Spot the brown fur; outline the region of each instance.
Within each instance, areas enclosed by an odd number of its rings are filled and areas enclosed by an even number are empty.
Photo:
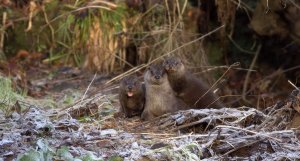
[[[144,108],[145,98],[145,88],[143,84],[138,80],[137,76],[128,76],[124,78],[123,78],[121,82],[120,81],[119,95],[119,99],[121,107],[121,111],[124,112],[126,117],[132,117],[137,115],[141,115],[142,112]]]
[[[168,79],[171,85],[177,96],[183,100],[186,104],[192,108],[208,108],[206,107],[214,108],[219,108],[223,107],[222,103],[218,100],[214,93],[210,91],[206,93],[209,89],[208,85],[206,85],[203,81],[187,71],[184,66],[182,62],[179,58],[175,57],[169,57],[165,59],[164,64],[163,64],[168,74]]]
[[[155,117],[160,116],[167,113],[172,112],[178,111],[178,110],[186,108],[186,106],[181,100],[176,97],[174,92],[171,87],[168,80],[167,75],[162,65],[163,64],[152,64],[147,70],[144,76],[145,85],[146,89],[146,101],[144,110],[141,116],[143,120],[149,120]]]

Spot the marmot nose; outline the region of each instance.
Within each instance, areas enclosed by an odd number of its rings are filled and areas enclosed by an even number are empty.
[[[156,79],[160,79],[160,76],[156,75],[155,78]]]

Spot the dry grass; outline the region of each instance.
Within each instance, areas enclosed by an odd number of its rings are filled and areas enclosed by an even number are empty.
[[[101,71],[106,72],[110,72],[114,70],[116,66],[116,56],[118,61],[119,65],[124,66],[124,61],[120,61],[126,59],[125,54],[125,49],[124,45],[126,44],[126,38],[122,37],[115,36],[116,30],[108,25],[104,24],[101,25],[99,21],[95,21],[91,27],[90,26],[90,31],[89,38],[87,42],[87,49],[88,53],[86,56],[84,66],[85,67],[91,70]],[[104,25],[106,27],[100,27]]]
[[[137,143],[141,149],[146,148],[148,152],[143,155],[152,159],[187,160],[197,160],[205,158],[210,159],[214,159],[229,158],[234,159],[252,157],[260,157],[271,160],[281,158],[278,156],[287,155],[286,158],[295,159],[299,159],[299,150],[298,146],[299,142],[298,133],[296,129],[289,129],[290,124],[295,113],[294,109],[298,107],[297,100],[299,103],[299,92],[293,92],[290,98],[283,102],[274,105],[263,111],[248,107],[234,108],[211,109],[193,110],[180,111],[172,114],[166,114],[146,122],[141,122],[139,118],[127,119],[109,116],[101,119],[101,128],[112,128],[127,132],[133,135],[135,139],[129,143]],[[104,99],[105,95],[100,93],[75,104],[71,107],[61,111],[63,115],[73,115],[75,111],[81,111],[85,108],[98,107],[99,113],[104,104],[110,104],[110,102]],[[90,125],[86,124],[83,129],[90,129]],[[91,106],[91,104],[98,104],[98,106]],[[129,142],[122,142],[123,145]],[[113,136],[111,139],[117,139]]]
[[[114,70],[118,66],[123,68],[125,64],[124,61],[126,58],[125,52],[125,48],[127,44],[127,38],[122,34],[116,34],[119,33],[127,33],[126,18],[126,14],[118,11],[116,7],[121,7],[116,4],[111,2],[99,1],[95,1],[89,4],[84,8],[100,8],[98,12],[99,19],[93,18],[92,26],[89,26],[89,33],[88,38],[86,43],[87,49],[87,53],[85,58],[84,67],[94,71],[110,72]]]

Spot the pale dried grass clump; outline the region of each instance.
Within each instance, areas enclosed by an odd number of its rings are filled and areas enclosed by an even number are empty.
[[[186,1],[175,1],[179,3],[172,3],[172,5],[164,3],[155,5],[143,14],[136,17],[132,28],[128,29],[129,33],[129,40],[137,46],[137,61],[139,66],[134,69],[120,75],[112,80],[118,80],[127,75],[141,70],[157,60],[161,60],[166,56],[175,56],[180,57],[188,68],[193,67],[194,71],[203,69],[200,67],[205,67],[209,66],[207,55],[207,52],[204,46],[203,40],[210,35],[224,28],[225,25],[216,28],[203,35],[197,33],[195,26],[188,26],[191,22],[195,21],[195,18],[188,16],[187,13],[189,7]],[[212,77],[204,74],[202,77],[212,78]],[[159,13],[160,17],[156,17]],[[182,18],[187,16],[187,19]],[[208,79],[212,82],[214,80]]]
[[[202,35],[198,34],[194,26],[188,26],[191,22],[195,21],[195,18],[188,16],[189,7],[187,1],[176,1],[176,3],[157,3],[150,6],[146,12],[138,14],[131,18],[122,22],[124,35],[119,36],[115,36],[116,30],[107,24],[101,24],[101,22],[96,21],[93,26],[91,26],[89,38],[87,45],[88,53],[85,61],[84,66],[90,69],[98,71],[110,72],[117,69],[116,67],[125,67],[126,54],[125,49],[126,45],[133,43],[137,48],[137,63],[142,68],[148,65],[165,56],[176,55],[185,61],[186,66],[191,67],[198,67],[196,69],[201,70],[201,67],[205,67],[209,66],[207,55],[207,51],[203,44],[203,39],[220,29],[225,30],[226,26],[224,25],[216,30],[212,30],[206,34]],[[203,75],[201,76],[209,78],[211,76]],[[140,71],[138,70],[133,70],[132,72]],[[223,20],[227,18],[219,18]],[[230,23],[226,21],[224,24]]]
[[[100,24],[99,20],[97,20],[93,22],[93,26],[90,27],[90,31],[89,38],[87,42],[87,52],[84,67],[96,71],[110,72],[114,70],[117,64],[122,67],[124,67],[125,63],[121,60],[126,60],[125,54],[125,50],[126,38],[122,36],[119,36],[115,35],[116,31],[116,29],[112,27],[107,24]],[[123,31],[125,32],[126,29],[124,25]],[[106,27],[101,27],[104,26]]]

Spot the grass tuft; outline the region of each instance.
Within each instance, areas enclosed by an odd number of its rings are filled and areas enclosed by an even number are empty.
[[[12,106],[16,103],[17,100],[24,100],[24,94],[26,92],[18,93],[17,93],[15,89],[13,87],[11,79],[1,76],[0,77],[0,110],[6,111]]]
[[[169,146],[157,149],[154,150],[149,153],[151,155],[154,153],[159,154],[163,156],[167,157],[168,160],[185,160],[196,161],[200,160],[201,154],[201,149],[200,145],[196,142],[192,142],[192,143],[183,145],[178,147],[174,146],[171,147]]]

